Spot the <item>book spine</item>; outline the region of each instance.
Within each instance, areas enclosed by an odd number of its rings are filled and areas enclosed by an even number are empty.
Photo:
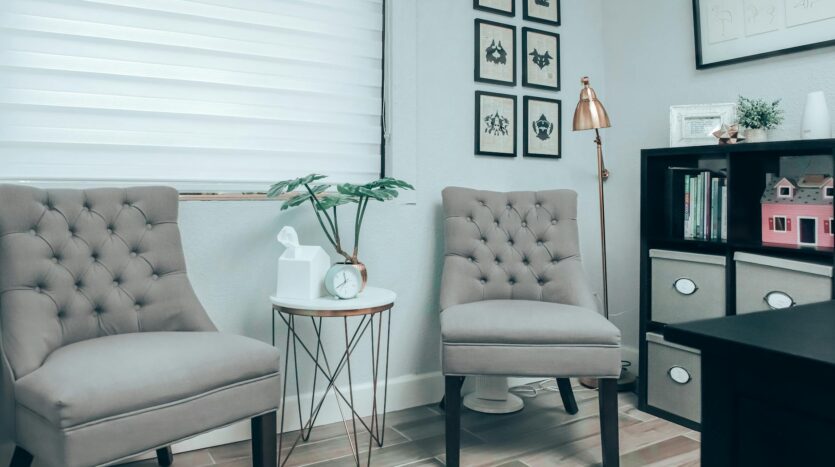
[[[695,238],[701,238],[703,234],[704,216],[704,185],[703,181],[704,177],[704,173],[700,173],[697,177],[696,187],[697,191],[696,201],[697,201],[696,223]]]
[[[690,238],[690,212],[691,208],[690,201],[690,191],[691,179],[690,175],[685,175],[684,180],[684,230],[683,230],[685,238]]]
[[[705,204],[706,208],[705,217],[705,226],[706,224],[705,232],[703,237],[706,241],[710,238],[711,226],[711,179],[711,173],[705,173]]]
[[[720,211],[719,204],[719,178],[713,178],[711,185],[711,240],[717,240],[719,237],[718,233],[719,225],[719,215]]]
[[[727,180],[725,180],[721,189],[721,232],[720,236],[721,240],[727,240]]]

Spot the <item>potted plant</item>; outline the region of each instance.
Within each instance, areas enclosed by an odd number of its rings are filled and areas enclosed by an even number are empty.
[[[748,142],[763,142],[768,140],[767,134],[768,130],[775,128],[783,122],[783,110],[779,108],[780,99],[768,103],[765,99],[751,99],[739,96],[737,113],[739,125],[747,129],[745,135]]]
[[[362,185],[346,183],[336,185],[336,192],[328,191],[333,185],[319,182],[327,177],[325,175],[311,174],[304,177],[278,182],[272,185],[267,194],[271,199],[286,193],[292,194],[281,207],[281,211],[294,207],[309,203],[326,237],[337,253],[345,259],[344,263],[356,266],[362,274],[364,284],[367,279],[367,272],[364,265],[358,258],[360,234],[369,201],[383,202],[396,198],[402,189],[414,190],[414,186],[404,181],[387,177]],[[353,242],[353,246],[350,255],[341,240],[337,207],[348,204],[355,204]],[[304,188],[297,193],[292,193],[300,188]]]

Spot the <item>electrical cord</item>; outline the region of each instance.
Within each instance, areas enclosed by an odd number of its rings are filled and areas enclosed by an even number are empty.
[[[541,380],[509,388],[509,392],[522,398],[534,398],[543,392],[559,392],[555,379],[551,378]],[[621,360],[622,372],[633,365],[630,361]]]

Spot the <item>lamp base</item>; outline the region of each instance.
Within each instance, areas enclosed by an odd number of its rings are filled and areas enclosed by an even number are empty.
[[[637,376],[628,370],[624,369],[621,374],[620,378],[618,380],[618,392],[629,392],[635,390],[636,384]],[[583,377],[578,380],[581,385],[590,389],[598,389],[598,378]]]
[[[490,414],[504,414],[516,412],[524,408],[524,403],[521,398],[509,392],[508,381],[506,377],[492,376],[479,376],[476,380],[476,391],[464,397],[463,404],[468,408],[475,411]]]

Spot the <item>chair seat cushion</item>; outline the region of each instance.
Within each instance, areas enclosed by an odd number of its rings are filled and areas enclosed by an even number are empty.
[[[65,429],[92,422],[154,409],[242,383],[277,374],[279,370],[279,355],[276,349],[262,342],[241,336],[212,332],[149,332],[116,335],[87,340],[62,347],[51,354],[39,369],[23,377],[14,384],[18,404],[40,416],[54,426]]]
[[[520,300],[487,300],[448,307],[441,315],[444,372],[448,375],[487,374],[515,376],[581,376],[614,377],[620,373],[620,330],[595,311],[575,306],[547,302]]]

